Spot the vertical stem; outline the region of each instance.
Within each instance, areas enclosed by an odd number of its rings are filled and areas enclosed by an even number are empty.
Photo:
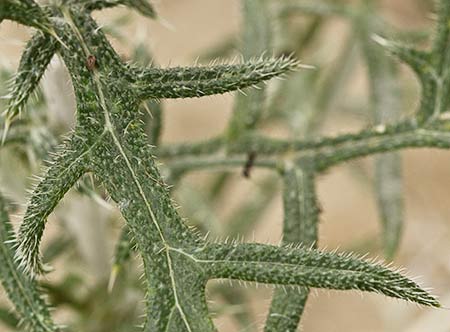
[[[36,282],[25,274],[19,266],[15,258],[15,246],[16,240],[13,228],[10,222],[5,201],[0,193],[0,284],[5,289],[6,293],[13,304],[18,315],[21,319],[21,327],[28,331],[41,332],[55,332],[60,330],[53,322],[46,302],[41,296]]]
[[[370,0],[366,0],[365,11],[358,22],[362,26],[360,38],[368,70],[370,89],[370,102],[372,110],[372,117],[375,124],[384,125],[391,123],[399,118],[401,114],[400,96],[401,92],[396,82],[397,66],[383,52],[379,47],[372,42],[370,36],[372,29],[370,13],[375,10]],[[403,225],[403,205],[401,157],[399,153],[390,153],[375,157],[375,189],[380,217],[383,229],[383,245],[386,258],[392,259],[396,252],[400,241]]]
[[[378,207],[383,229],[383,245],[385,257],[389,259],[393,258],[397,250],[400,243],[403,227],[404,220],[403,211],[403,187],[401,161],[401,157],[399,153],[391,153],[383,156],[376,157],[375,162],[375,187]]]
[[[432,61],[434,61],[440,80],[437,82],[438,86],[435,111],[433,115],[437,115],[446,112],[450,103],[450,57],[450,2],[447,0],[440,0],[438,8],[438,18],[437,31],[433,45],[432,56]]]
[[[320,210],[318,204],[316,195],[315,172],[308,165],[300,166],[289,164],[285,167],[283,178],[283,185],[284,183],[283,196],[284,211],[283,242],[284,245],[295,244],[301,244],[306,247],[316,247],[318,236],[318,223]],[[269,315],[266,322],[265,332],[294,332],[296,331],[308,297],[309,292],[309,288],[305,287],[300,287],[293,292],[282,289],[276,289],[274,293]]]
[[[444,70],[444,68],[450,43],[450,2],[447,0],[440,0],[437,10],[438,16],[437,30],[433,45],[433,49],[432,52],[435,58],[436,63],[439,74]]]
[[[270,26],[269,3],[267,0],[242,0],[243,11],[244,15],[244,23],[242,41],[243,46],[241,50],[245,61],[259,56],[270,49],[272,31]],[[244,131],[254,129],[261,116],[264,107],[265,95],[265,90],[262,86],[260,89],[251,89],[245,91],[245,95],[241,93],[236,96],[234,111],[229,125],[228,134],[230,141],[234,141],[240,137]]]
[[[162,132],[163,110],[162,105],[160,101],[152,100],[147,100],[141,105],[141,109],[146,116],[144,120],[146,122],[149,133],[149,138],[150,144],[155,146],[159,145],[160,140]],[[135,47],[133,55],[133,60],[140,65],[144,67],[154,66],[153,56],[147,49],[147,45],[140,43]]]

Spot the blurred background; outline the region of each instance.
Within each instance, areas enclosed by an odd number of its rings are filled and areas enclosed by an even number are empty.
[[[106,202],[100,188],[94,190],[73,190],[51,216],[43,248],[54,270],[44,282],[53,303],[59,304],[55,314],[58,321],[71,323],[74,331],[128,331],[140,321],[143,294],[139,274],[139,259],[135,258],[116,283],[112,294],[108,294],[107,287],[117,239],[124,222],[111,202]],[[340,17],[327,17],[319,23],[312,40],[300,39],[317,18],[306,15],[293,15],[288,21],[290,35],[286,35],[276,22],[269,22],[278,35],[274,41],[274,52],[296,51],[304,64],[314,65],[317,69],[300,72],[297,112],[320,106],[324,115],[314,135],[331,135],[357,131],[371,124],[367,72],[356,38],[355,26]],[[109,32],[113,45],[125,59],[132,59],[136,46],[143,45],[153,56],[153,61],[162,66],[191,65],[195,62],[207,63],[216,56],[226,61],[240,55],[241,3],[237,0],[160,0],[155,4],[160,17],[159,21],[150,21],[121,8],[94,14]],[[445,307],[450,307],[450,152],[422,149],[401,151],[403,173],[404,229],[399,251],[393,260],[394,266],[403,267],[425,287],[432,287]],[[250,179],[244,178],[239,168],[234,171],[196,172],[181,178],[173,193],[189,223],[202,226],[221,236],[232,222],[245,219],[254,221],[244,239],[279,244],[283,215],[279,178],[255,168]],[[353,251],[383,259],[380,237],[381,226],[374,185],[373,157],[338,166],[319,178],[318,192],[322,210],[319,241],[319,248]],[[314,290],[309,300],[301,325],[304,332],[340,331],[393,332],[450,331],[450,311],[425,308],[367,293]],[[203,140],[219,135],[226,129],[236,96],[228,94],[198,99],[163,101],[164,114],[163,144]],[[257,331],[264,321],[270,301],[271,288],[210,283],[208,296],[220,331]],[[41,126],[50,132],[51,140],[58,141],[73,123],[74,102],[69,80],[62,64],[55,58],[46,74],[41,93],[29,108],[46,110],[33,134],[44,153],[49,139],[39,135]],[[401,35],[426,48],[434,21],[433,1],[419,0],[378,0],[380,16]],[[17,206],[16,224],[20,221],[21,205],[26,202],[26,189],[31,188],[31,175],[40,174],[40,154],[30,147],[22,149],[3,149],[0,154],[0,187]],[[28,29],[5,21],[0,27],[0,66],[6,79],[17,66],[25,41],[31,36]],[[412,72],[401,65],[396,81],[402,94],[400,117],[410,115],[415,111],[420,93],[419,86]],[[302,136],[295,113],[289,115],[291,126],[270,119],[270,110],[284,103],[276,99],[277,82],[269,90],[269,113],[262,130],[273,136]],[[326,103],[321,105],[322,89],[333,89]],[[360,1],[336,1],[357,7]],[[13,331],[6,323],[0,326],[0,331]],[[238,299],[230,304],[226,296]],[[3,80],[2,93],[7,84]]]

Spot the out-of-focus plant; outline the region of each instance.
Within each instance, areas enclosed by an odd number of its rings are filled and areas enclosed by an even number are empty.
[[[416,147],[450,148],[450,124],[447,117],[450,97],[450,25],[450,2],[443,0],[438,5],[439,16],[430,52],[403,45],[403,40],[423,39],[423,34],[398,32],[377,15],[376,2],[368,0],[350,6],[340,2],[242,0],[243,25],[240,47],[233,37],[203,57],[225,57],[238,48],[244,63],[161,69],[154,64],[144,44],[134,45],[133,60],[126,64],[110,45],[105,32],[121,39],[120,22],[102,28],[90,17],[93,11],[123,5],[151,18],[157,17],[153,6],[144,0],[65,0],[39,4],[31,0],[0,0],[0,21],[11,20],[34,28],[36,32],[25,47],[19,67],[2,108],[2,151],[19,147],[25,163],[38,164],[53,152],[48,168],[33,190],[18,232],[13,232],[8,211],[15,205],[0,196],[0,280],[16,311],[0,308],[0,320],[9,327],[29,331],[115,331],[134,330],[141,310],[145,318],[140,331],[216,331],[206,302],[205,287],[210,279],[224,279],[276,285],[264,330],[269,332],[296,331],[311,287],[374,292],[428,306],[439,307],[439,302],[414,282],[391,268],[344,253],[317,251],[320,208],[316,190],[317,177],[335,165],[370,155],[377,155],[375,188],[383,227],[383,247],[388,258],[392,258],[398,247],[403,223],[401,161],[396,151]],[[108,206],[107,197],[115,202],[126,222],[118,241],[110,280],[88,288],[83,277],[68,270],[60,282],[43,281],[38,277],[50,271],[46,264],[63,255],[70,255],[76,238],[55,238],[40,254],[40,246],[47,219],[64,196],[73,187],[102,206]],[[243,89],[236,97],[230,124],[222,135],[201,142],[166,145],[160,142],[163,114],[162,99],[199,97],[229,92]],[[276,246],[242,241],[253,229],[276,191],[277,179],[269,175],[261,184],[258,193],[238,207],[225,225],[217,223],[213,208],[230,182],[229,169],[241,167],[244,179],[251,177],[255,169],[264,168],[279,176],[283,193],[284,218],[282,244]],[[339,90],[347,81],[357,46],[362,50],[370,83],[370,127],[357,133],[322,138],[318,132]],[[58,137],[49,125],[45,99],[38,85],[55,53],[60,56],[68,70],[76,99],[76,125],[57,148]],[[335,16],[347,20],[354,30],[331,70],[308,70],[297,61],[313,43],[326,19]],[[421,104],[417,112],[405,118],[397,81],[397,64],[387,53],[394,55],[414,69],[422,86]],[[217,285],[211,291],[223,298],[225,306],[214,308],[218,312],[230,310],[238,323],[245,329],[251,329],[251,313],[246,306],[246,292]],[[206,196],[179,183],[192,170],[221,170]],[[143,261],[145,287],[125,268],[136,251]],[[52,320],[50,306],[57,308],[68,307],[77,314],[63,327]],[[276,122],[287,123],[288,138],[269,138],[261,129]],[[173,193],[188,207],[184,210],[198,230],[193,229],[182,219],[172,198]],[[262,83],[282,75],[286,79],[268,88]],[[300,28],[292,23],[299,15],[310,18]],[[146,308],[139,308],[138,299],[145,296]],[[209,239],[225,236],[231,240],[215,241]],[[12,75],[3,71],[2,83]],[[164,160],[164,166],[158,166],[155,160]],[[38,97],[29,101],[34,92]]]

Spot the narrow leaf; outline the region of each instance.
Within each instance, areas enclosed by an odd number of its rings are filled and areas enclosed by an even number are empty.
[[[438,6],[438,19],[434,42],[432,49],[432,60],[437,72],[439,73],[440,81],[438,85],[437,94],[436,98],[438,99],[435,111],[432,115],[437,115],[437,113],[446,113],[450,104],[450,75],[448,71],[450,64],[450,2],[445,0],[440,0]]]
[[[272,33],[271,28],[269,10],[269,4],[267,0],[241,0],[244,19],[243,28],[242,45],[241,50],[245,61],[253,59],[252,58],[270,50]],[[261,89],[252,89],[236,96],[235,104],[233,113],[228,130],[230,139],[236,139],[242,131],[254,128],[261,116],[264,108],[265,96],[265,90],[263,86]]]
[[[15,242],[15,236],[8,216],[3,198],[0,195],[0,280],[15,308],[25,329],[32,332],[50,332],[59,330],[51,319],[47,305],[38,292],[36,284],[28,277],[23,274],[14,257],[15,253],[13,245]],[[5,319],[9,317],[9,322],[13,322],[13,316],[6,316],[2,314]]]
[[[375,125],[384,125],[393,123],[401,118],[401,92],[397,80],[398,69],[396,64],[372,41],[370,37],[373,26],[370,15],[375,10],[369,3],[367,7],[366,19],[361,20],[360,38],[368,70],[370,87],[370,102],[372,110],[372,118]],[[383,228],[384,255],[391,260],[395,254],[399,244],[403,226],[403,203],[401,158],[398,152],[375,157],[375,188],[379,212]]]
[[[84,6],[88,11],[100,10],[104,9],[111,8],[118,6],[123,5],[130,8],[135,10],[144,16],[152,18],[156,18],[156,12],[151,4],[146,0],[83,0]]]
[[[397,272],[375,263],[356,258],[348,254],[327,253],[314,250],[280,247],[258,244],[237,244],[233,245],[221,244],[212,244],[195,254],[196,258],[210,274],[212,278],[226,278],[247,281],[288,286],[301,286],[341,290],[356,290],[374,292],[428,306],[441,307],[438,301],[414,282]]]
[[[294,165],[287,165],[284,171],[283,178],[283,200],[284,206],[283,245],[297,245],[301,244],[305,247],[313,247],[317,246],[319,209],[316,194],[316,189],[314,172],[306,167],[302,168]],[[300,287],[297,292],[286,291],[282,289],[275,289],[269,314],[266,321],[265,332],[275,332],[279,331],[292,332],[296,331],[309,294],[309,287]]]
[[[291,3],[286,4],[282,9],[280,13],[281,17],[299,13],[304,14],[323,16],[334,16],[334,15],[347,17],[352,14],[352,10],[348,6],[330,1],[319,1],[316,0],[312,1],[298,1]]]
[[[387,40],[377,35],[373,35],[373,40],[382,46],[388,51],[392,54],[396,56],[403,62],[409,65],[419,76],[423,76],[427,73],[433,73],[434,71],[431,61],[431,55],[428,53],[403,44]]]
[[[378,36],[374,36],[374,40],[387,49],[392,54],[398,57],[402,61],[411,67],[418,77],[421,83],[422,92],[421,105],[417,115],[419,121],[422,123],[437,113],[441,112],[441,108],[436,98],[438,91],[441,90],[439,82],[439,74],[434,65],[432,60],[433,58],[430,53],[412,48],[401,44],[389,41]]]
[[[438,4],[437,9],[438,18],[435,36],[432,49],[433,59],[436,65],[437,71],[442,74],[445,69],[446,70],[445,66],[449,64],[450,58],[448,54],[450,47],[450,2],[446,0],[440,0]]]
[[[17,257],[21,265],[25,270],[33,275],[44,272],[39,252],[39,247],[48,217],[55,208],[58,203],[74,184],[85,172],[86,159],[86,152],[82,142],[74,138],[70,141],[60,148],[64,151],[56,156],[54,165],[50,166],[44,177],[35,188],[29,201],[25,215],[19,231]]]
[[[139,74],[134,84],[140,99],[181,98],[199,97],[216,94],[221,94],[257,85],[257,84],[298,68],[299,63],[291,58],[277,58],[252,60],[240,65],[223,65],[208,67],[196,67],[161,69],[156,69],[150,68]]]
[[[16,117],[21,111],[30,97],[36,89],[46,69],[58,47],[57,41],[49,35],[37,32],[27,44],[23,53],[15,79],[10,93],[8,97],[9,101],[8,106],[5,112],[6,121],[10,121]]]
[[[49,22],[44,12],[35,1],[31,0],[0,0],[0,22],[5,19],[15,21],[24,25],[31,26],[45,31],[49,31]]]
[[[395,153],[377,157],[375,165],[375,183],[377,199],[380,217],[383,228],[383,245],[386,258],[392,259],[397,251],[400,241],[404,222],[403,217],[403,186],[400,154]]]

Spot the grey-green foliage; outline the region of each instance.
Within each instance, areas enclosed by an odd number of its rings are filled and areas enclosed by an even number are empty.
[[[17,143],[13,135],[19,127],[15,119],[35,89],[54,53],[60,55],[69,71],[77,102],[77,125],[59,148],[42,178],[34,189],[16,240],[11,233],[8,217],[1,205],[1,259],[0,274],[2,282],[21,319],[30,331],[54,331],[58,329],[49,316],[47,307],[36,291],[35,278],[47,270],[40,260],[39,248],[48,217],[66,193],[86,173],[93,173],[118,206],[128,225],[119,242],[118,261],[126,260],[134,243],[142,259],[146,285],[146,311],[143,331],[215,331],[206,303],[205,288],[210,279],[229,279],[270,284],[296,289],[286,294],[276,289],[266,327],[266,331],[295,331],[305,304],[310,287],[344,290],[353,289],[374,292],[429,306],[440,306],[436,299],[402,274],[380,265],[347,254],[327,253],[316,250],[319,211],[314,182],[318,175],[332,166],[355,158],[412,147],[450,148],[449,124],[445,116],[449,100],[450,78],[447,69],[450,56],[448,51],[450,6],[446,0],[441,1],[435,42],[431,52],[419,51],[377,38],[383,45],[414,68],[424,87],[421,108],[414,118],[387,125],[383,123],[358,133],[329,138],[308,138],[300,140],[275,139],[255,133],[265,105],[264,90],[248,90],[248,97],[239,96],[226,135],[199,143],[152,147],[158,143],[160,125],[157,117],[150,139],[145,135],[146,124],[140,110],[143,103],[158,99],[199,97],[254,87],[261,88],[260,83],[298,68],[298,62],[290,57],[273,58],[258,55],[270,47],[270,1],[243,0],[244,20],[244,64],[164,69],[137,64],[124,64],[91,16],[91,11],[122,5],[128,6],[149,17],[156,16],[153,7],[145,1],[121,1],[103,0],[63,1],[41,6],[31,0],[0,0],[0,20],[11,20],[34,27],[38,30],[26,46],[5,112],[4,145]],[[215,243],[201,237],[182,220],[153,156],[171,159],[168,166],[170,179],[176,179],[190,170],[244,166],[252,155],[253,165],[279,171],[283,178],[285,214],[283,244],[279,246],[230,242]],[[305,10],[316,15],[342,15],[356,21],[362,13],[345,7],[314,2],[288,10]],[[379,67],[371,70],[372,78],[379,79]],[[214,155],[220,151],[228,152],[229,156]],[[373,99],[374,106],[380,108],[380,101]],[[282,162],[290,153],[294,157]],[[368,43],[369,33],[362,37]]]
[[[283,244],[288,245],[293,245],[300,243],[307,247],[316,248],[318,239],[318,231],[319,209],[316,194],[314,171],[310,170],[308,165],[302,165],[298,166],[292,163],[288,163],[283,171],[283,199],[284,207]],[[296,331],[300,317],[303,311],[308,297],[309,291],[308,287],[302,287],[298,289],[298,294],[281,289],[277,289],[274,293],[272,303],[266,324],[266,331]]]
[[[371,94],[370,98],[372,109],[374,125],[380,125],[389,124],[401,118],[401,90],[395,80],[398,70],[397,65],[391,58],[383,56],[382,49],[370,42],[373,31],[377,31],[376,24],[370,14],[375,8],[371,0],[366,0],[362,13],[354,25],[360,27],[360,39],[368,70],[368,74],[371,87]],[[375,186],[378,205],[383,227],[383,236],[384,248],[386,257],[391,258],[395,255],[401,238],[403,219],[403,210],[401,156],[396,152],[375,157]]]
[[[271,45],[271,28],[269,10],[269,1],[265,0],[244,0],[242,3],[242,10],[244,18],[243,34],[242,39],[242,50],[243,58],[247,60],[266,52],[270,51]],[[243,94],[236,97],[236,103],[232,119],[229,128],[229,140],[238,139],[242,132],[254,128],[262,114],[261,108],[264,104],[265,96],[265,89],[261,87],[258,89],[254,89],[246,91],[244,96]]]
[[[3,286],[12,302],[14,303],[16,311],[20,318],[18,322],[22,328],[31,331],[56,331],[57,329],[50,317],[49,309],[39,292],[36,283],[19,268],[14,258],[15,254],[15,236],[8,215],[4,198],[0,195],[0,239],[1,243],[0,250],[0,263],[2,267],[0,270],[0,277]],[[11,316],[4,315],[9,321],[14,320]]]

